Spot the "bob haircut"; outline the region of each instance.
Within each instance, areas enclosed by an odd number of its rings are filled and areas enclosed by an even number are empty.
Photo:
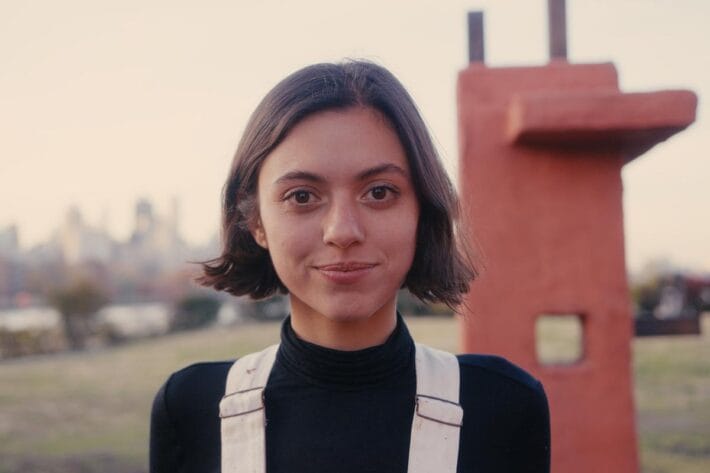
[[[262,164],[299,121],[310,115],[323,111],[345,109],[361,106],[375,109],[387,120],[400,139],[406,154],[420,208],[414,259],[403,286],[423,302],[441,302],[452,308],[460,303],[476,273],[474,268],[457,244],[454,221],[458,216],[458,201],[452,185],[440,161],[426,127],[412,99],[399,81],[385,68],[366,61],[354,60],[335,64],[325,63],[308,66],[293,73],[281,81],[264,97],[251,116],[237,149],[223,192],[222,223],[222,255],[202,264],[203,274],[196,279],[201,284],[239,296],[248,295],[258,300],[278,292],[288,292],[276,273],[268,251],[259,246],[250,232],[258,218],[258,177]]]

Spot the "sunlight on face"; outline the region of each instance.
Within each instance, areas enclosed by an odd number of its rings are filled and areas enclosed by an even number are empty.
[[[395,132],[379,113],[369,108],[356,107],[350,109],[319,112],[302,120],[264,162],[258,179],[260,224],[253,233],[257,242],[269,251],[277,274],[290,292],[293,317],[324,317],[332,321],[364,321],[381,317],[394,319],[396,296],[412,263],[415,249],[419,208],[404,150]]]

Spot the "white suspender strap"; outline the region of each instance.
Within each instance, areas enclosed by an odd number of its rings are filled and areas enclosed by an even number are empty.
[[[225,473],[265,473],[265,419],[263,393],[278,350],[278,345],[273,345],[260,352],[248,355],[237,360],[230,369],[227,378],[225,394],[220,403],[221,431],[221,471]]]
[[[408,473],[456,473],[458,458],[460,428],[463,420],[463,411],[459,403],[459,390],[460,380],[458,359],[453,355],[417,343],[415,356],[417,385],[416,404],[412,425],[409,454],[409,464]]]
[[[408,473],[456,473],[458,457],[459,433],[463,417],[463,411],[459,404],[459,364],[454,355],[417,344],[415,358],[417,385],[416,403],[411,432]],[[248,355],[236,361],[230,369],[227,379],[226,393],[220,403],[221,433],[222,473],[265,473],[265,421],[263,393],[278,350],[278,344],[259,352]]]

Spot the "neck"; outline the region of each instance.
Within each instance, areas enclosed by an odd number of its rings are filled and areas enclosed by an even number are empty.
[[[330,318],[307,307],[300,301],[291,297],[291,324],[294,331],[300,339],[324,347],[338,350],[349,351],[359,350],[383,344],[396,327],[396,299],[386,304],[373,314],[365,318]]]

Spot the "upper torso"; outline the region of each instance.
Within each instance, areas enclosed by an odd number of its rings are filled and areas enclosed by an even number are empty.
[[[398,323],[397,328],[385,345],[355,352],[338,352],[306,343],[296,338],[287,321],[282,332],[282,342],[265,391],[267,472],[286,472],[406,472],[416,384],[413,342],[403,322]],[[546,400],[541,384],[523,371],[498,356],[460,355],[459,360],[461,382],[459,399],[465,415],[460,437],[458,472],[549,472],[549,420]],[[151,472],[217,472],[220,468],[220,422],[217,405],[224,394],[226,376],[233,362],[215,362],[192,365],[172,375],[159,392],[154,401],[151,430]]]

